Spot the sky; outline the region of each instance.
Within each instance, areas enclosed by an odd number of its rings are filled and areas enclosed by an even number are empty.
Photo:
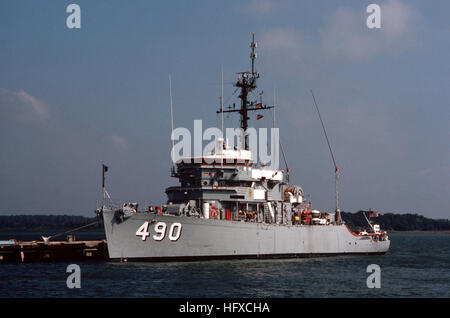
[[[165,203],[165,187],[177,184],[177,180],[170,177],[170,142],[169,73],[172,79],[175,126],[193,129],[194,119],[203,119],[203,127],[221,127],[221,120],[217,113],[221,88],[221,68],[224,73],[224,101],[239,102],[232,95],[237,72],[249,70],[251,33],[255,33],[257,48],[256,70],[262,75],[258,82],[266,104],[271,104],[276,93],[276,119],[291,174],[291,183],[301,185],[316,209],[334,211],[334,168],[310,92],[314,90],[339,169],[339,200],[341,210],[353,212],[371,209],[384,213],[415,213],[434,218],[450,218],[450,19],[450,1],[381,0],[297,1],[291,0],[193,1],[49,1],[2,0],[0,5],[0,214],[69,214],[91,216],[101,198],[101,163],[108,165],[106,184],[111,197],[126,200]],[[368,29],[366,7],[373,2],[381,7],[381,29]],[[81,28],[68,29],[66,8],[73,2],[81,8]],[[251,118],[250,125],[271,127],[273,121],[268,113],[258,122]],[[240,119],[236,115],[225,117],[225,127],[237,127]]]

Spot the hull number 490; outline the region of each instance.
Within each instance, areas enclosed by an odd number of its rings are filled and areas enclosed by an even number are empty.
[[[167,231],[167,226],[165,222],[157,222],[154,227],[154,232],[155,234],[151,237],[156,241],[161,241],[165,238]],[[170,227],[168,231],[168,236],[171,241],[176,241],[180,238],[181,234],[182,227],[181,223],[173,223]],[[142,241],[146,241],[146,240],[151,234],[149,231],[149,226],[150,222],[146,221],[139,228],[136,232],[136,236],[140,236],[142,239]]]

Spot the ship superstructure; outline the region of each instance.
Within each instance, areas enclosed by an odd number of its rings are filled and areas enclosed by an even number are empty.
[[[209,155],[179,159],[171,175],[179,180],[179,185],[166,188],[167,203],[159,206],[145,204],[117,203],[105,199],[100,211],[103,215],[110,258],[118,260],[143,260],[147,261],[237,258],[267,258],[296,257],[348,254],[383,254],[388,250],[390,242],[386,233],[373,226],[372,231],[361,234],[352,233],[341,219],[338,206],[334,212],[321,212],[311,208],[311,203],[306,201],[302,187],[289,184],[289,171],[262,166],[254,162],[247,135],[249,112],[268,110],[275,107],[249,100],[249,93],[257,88],[256,82],[260,75],[255,71],[256,45],[253,35],[251,45],[251,72],[240,72],[235,85],[239,90],[240,108],[232,107],[225,109],[222,104],[217,113],[238,113],[243,134],[237,147],[229,147],[224,138],[217,138],[215,147]]]

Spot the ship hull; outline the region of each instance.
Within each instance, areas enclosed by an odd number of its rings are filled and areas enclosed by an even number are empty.
[[[103,215],[110,260],[135,261],[184,261],[226,259],[256,259],[279,258],[294,258],[362,254],[383,254],[389,249],[390,241],[376,241],[369,237],[355,235],[344,224],[338,225],[283,225],[247,222],[241,222],[178,216],[135,213],[121,220],[117,219],[113,211],[104,210]]]

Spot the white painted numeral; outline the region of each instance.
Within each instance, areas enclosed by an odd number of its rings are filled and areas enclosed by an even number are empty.
[[[147,240],[146,239],[150,234],[148,230],[149,224],[149,222],[145,222],[136,232],[136,236],[141,236],[143,241]]]
[[[182,227],[181,223],[173,223],[170,228],[169,233],[169,239],[172,241],[177,241],[179,238],[181,234],[181,231]],[[176,230],[176,235],[175,233]]]
[[[157,222],[155,226],[155,231],[157,234],[158,235],[153,235],[153,239],[156,241],[160,241],[164,239],[166,233],[166,229],[167,227],[166,223],[162,222]]]
[[[155,241],[161,241],[165,238],[167,227],[166,222],[159,222],[155,224],[154,230],[156,234],[152,236]],[[182,223],[173,223],[169,230],[169,239],[172,241],[176,241],[180,238],[182,230]],[[148,221],[143,224],[139,228],[136,232],[136,236],[140,236],[144,242],[150,234],[149,230],[149,223]]]

